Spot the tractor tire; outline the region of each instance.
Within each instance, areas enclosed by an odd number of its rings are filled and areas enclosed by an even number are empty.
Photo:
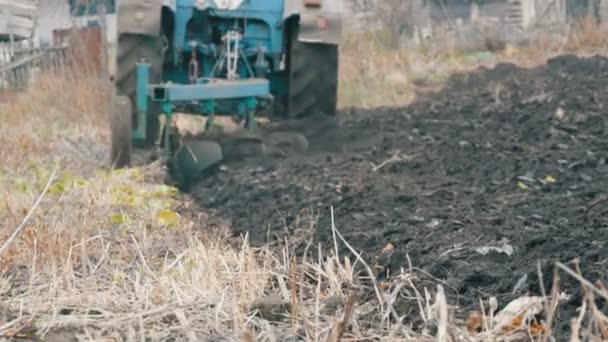
[[[339,54],[337,45],[318,43],[303,42],[298,40],[298,31],[297,26],[291,30],[287,46],[288,51],[287,60],[288,81],[287,114],[288,118],[300,118],[312,115],[323,114],[332,116],[336,114],[337,101]]]
[[[132,121],[129,115],[131,112],[131,102],[129,98],[125,96],[114,96],[112,106],[110,113],[111,143],[111,159],[112,167],[119,169],[129,167],[131,163],[132,147]]]
[[[137,85],[136,68],[136,64],[144,60],[150,64],[150,83],[160,83],[162,76],[163,59],[162,44],[160,37],[132,34],[121,34],[118,41],[116,64],[116,71],[114,79],[117,94],[123,96],[128,96],[131,102],[131,119],[135,128],[137,111],[136,108],[136,91]],[[159,135],[160,125],[159,116],[161,112],[160,106],[156,102],[149,101],[149,109],[147,117],[146,137],[145,141],[137,143],[143,143],[143,147],[148,147],[155,143]]]

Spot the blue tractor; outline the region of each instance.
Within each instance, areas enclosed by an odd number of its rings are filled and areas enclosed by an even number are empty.
[[[170,160],[181,150],[172,125],[172,116],[176,112],[207,116],[207,134],[212,134],[214,118],[218,115],[230,115],[248,128],[253,129],[256,121],[254,116],[260,112],[272,113],[273,118],[297,118],[311,114],[336,115],[338,68],[338,47],[342,34],[342,0],[119,0],[117,4],[118,39],[117,44],[116,70],[113,79],[115,86],[114,107],[111,117],[112,146],[111,155],[114,166],[120,168],[130,166],[133,145],[150,146],[158,142]],[[222,148],[211,138],[186,146],[196,169],[202,170],[222,160]],[[163,114],[165,118],[162,128],[159,119]]]

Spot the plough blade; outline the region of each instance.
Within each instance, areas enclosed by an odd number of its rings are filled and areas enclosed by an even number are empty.
[[[218,143],[211,141],[194,140],[184,142],[181,147],[177,150],[173,159],[174,172],[178,182],[184,190],[188,190],[195,180],[203,174],[207,170],[219,164],[223,159],[222,147]]]

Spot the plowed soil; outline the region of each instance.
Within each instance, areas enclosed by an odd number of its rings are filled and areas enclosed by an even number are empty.
[[[524,69],[508,64],[451,77],[441,91],[421,92],[409,107],[343,111],[337,119],[317,118],[288,124],[308,137],[311,144],[308,152],[230,162],[198,183],[191,193],[201,205],[230,220],[235,234],[248,233],[253,244],[284,244],[286,239],[300,248],[311,240],[331,252],[333,248],[330,210],[333,206],[336,227],[355,249],[361,251],[370,264],[378,266],[378,278],[386,277],[411,264],[446,282],[451,302],[472,309],[478,304],[480,297],[496,296],[503,304],[522,294],[541,294],[536,262],[541,262],[545,288],[550,291],[555,261],[566,263],[578,258],[585,277],[592,281],[608,281],[608,94],[608,59],[601,57],[585,58],[562,55],[535,69]],[[578,282],[564,274],[561,287],[572,296],[559,313],[559,329],[566,330],[581,299],[581,288]],[[395,248],[391,253],[381,253],[390,242]],[[340,243],[340,254],[350,254]]]

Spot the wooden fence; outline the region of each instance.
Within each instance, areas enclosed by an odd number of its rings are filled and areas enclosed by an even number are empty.
[[[99,76],[103,75],[106,70],[105,47],[103,43],[103,37],[99,28],[76,28],[78,29],[58,30],[54,31],[54,47],[46,48],[30,48],[26,40],[11,43],[7,42],[0,42],[0,91],[12,91],[25,89],[41,73],[76,72],[73,76],[78,76],[95,74]]]
[[[35,78],[39,74],[45,72],[61,72],[70,62],[69,54],[67,47],[54,47],[41,49],[23,48],[15,48],[8,45],[10,44],[0,44],[0,91],[17,91],[26,88]]]

